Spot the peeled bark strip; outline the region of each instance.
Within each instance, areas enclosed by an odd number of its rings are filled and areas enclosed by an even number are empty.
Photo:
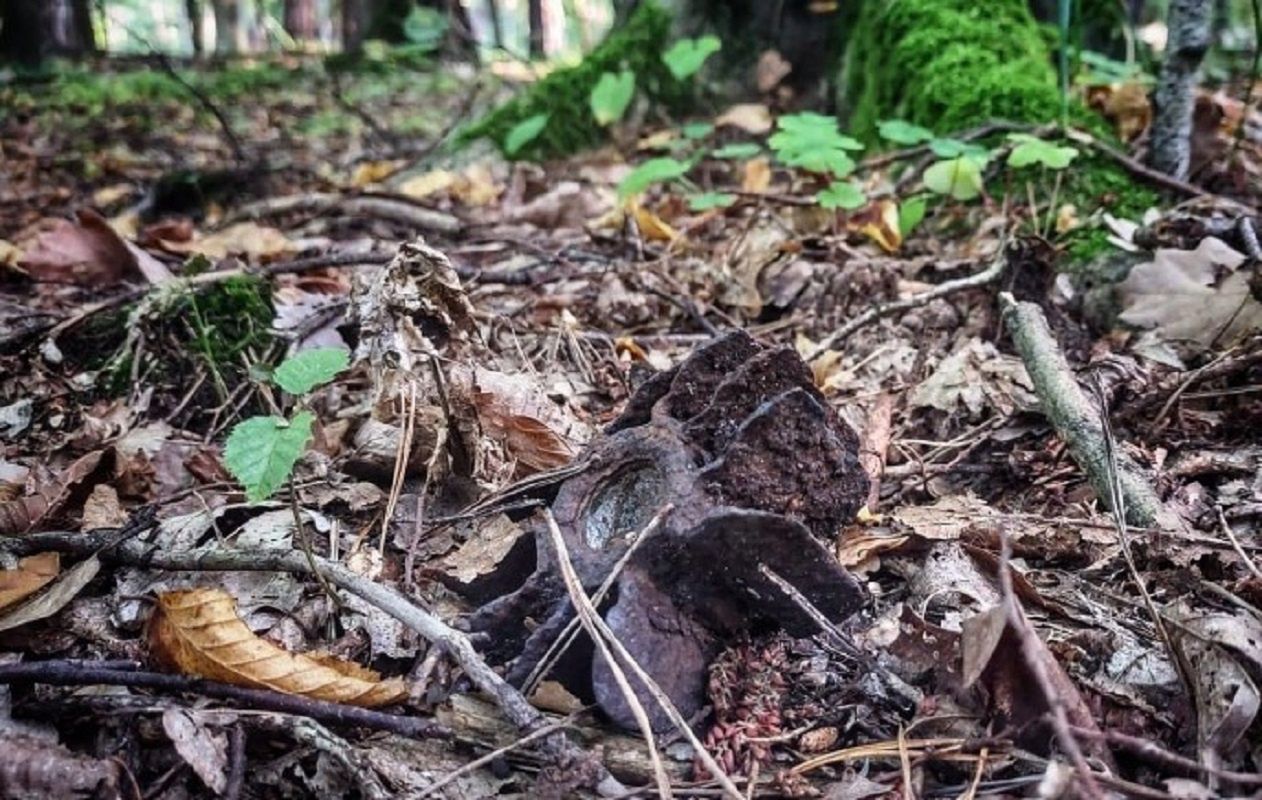
[[[1075,460],[1083,469],[1101,501],[1107,505],[1112,494],[1112,467],[1106,444],[1103,423],[1096,405],[1085,396],[1049,328],[1043,312],[1035,303],[1016,302],[1009,292],[1000,295],[1004,322],[1028,371],[1044,413],[1062,438],[1066,441]],[[1158,498],[1139,467],[1124,452],[1116,452],[1114,458],[1128,523],[1143,527],[1158,525],[1167,517]]]
[[[1187,177],[1190,160],[1190,139],[1192,130],[1194,103],[1199,67],[1211,41],[1211,1],[1207,0],[1171,0],[1168,15],[1168,42],[1154,99],[1155,110],[1151,136],[1152,149],[1150,160],[1153,167],[1178,179]]]

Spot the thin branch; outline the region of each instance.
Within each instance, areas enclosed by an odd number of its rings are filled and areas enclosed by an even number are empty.
[[[242,687],[188,676],[114,668],[99,663],[58,660],[0,664],[0,684],[33,683],[61,686],[106,685],[148,689],[172,693],[190,693],[243,705],[255,709],[304,716],[326,723],[385,731],[412,738],[450,738],[450,729],[431,720],[393,714],[267,690]]]

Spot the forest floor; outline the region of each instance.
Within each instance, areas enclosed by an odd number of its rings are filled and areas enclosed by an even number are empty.
[[[977,198],[956,181],[933,195],[925,141],[856,157],[863,196],[821,201],[818,178],[774,161],[762,145],[775,115],[760,103],[715,110],[685,123],[627,122],[609,147],[542,164],[506,161],[481,142],[455,152],[452,133],[506,91],[502,80],[459,67],[340,76],[281,62],[172,79],[163,69],[62,76],[57,84],[0,87],[0,233],[0,783],[12,796],[241,797],[570,796],[584,782],[607,796],[825,796],[830,798],[1061,794],[1194,798],[1262,794],[1262,290],[1256,197],[1223,198],[1223,174],[1257,188],[1260,121],[1214,94],[1228,122],[1201,131],[1200,149],[1233,166],[1180,192],[1156,184],[1152,211],[1132,219],[1065,205],[1058,188],[1077,165],[994,172],[1023,140],[961,132],[994,148]],[[693,448],[696,419],[623,411],[638,387],[738,328],[764,344],[665,394],[677,405],[737,374],[757,399],[718,427],[756,449],[728,489],[777,519],[720,548],[618,576],[610,644],[638,650],[673,698],[689,680],[705,685],[690,726],[666,726],[653,748],[591,707],[619,690],[583,636],[563,666],[523,696],[499,678],[509,638],[546,628],[545,606],[513,607],[468,643],[469,612],[516,589],[540,562],[564,606],[605,579],[565,552],[575,507],[666,562],[672,508],[701,517],[693,487],[640,478],[644,456],[617,451],[605,426],[639,429],[658,447]],[[749,433],[773,403],[741,363],[755,352],[789,373],[810,368],[811,390],[859,434]],[[258,415],[267,436],[253,503],[233,477],[224,441]],[[634,164],[680,152],[701,154],[685,178],[619,200]],[[848,512],[844,523],[796,540],[818,494]],[[312,362],[275,371],[290,355],[351,347],[350,368]],[[626,605],[665,575],[680,607]],[[699,450],[662,451],[657,467],[692,476]],[[791,576],[783,598],[772,584],[733,589],[731,574]],[[821,556],[844,567],[835,590],[816,582]],[[858,599],[834,622],[819,616],[848,591]],[[824,469],[839,469],[848,489],[819,488]],[[598,489],[582,483],[595,469],[615,477]],[[664,717],[642,689],[647,717]]]

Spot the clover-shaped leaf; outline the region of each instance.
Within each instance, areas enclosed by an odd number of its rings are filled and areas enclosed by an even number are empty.
[[[639,165],[622,179],[617,189],[618,196],[623,199],[643,192],[653,184],[676,179],[684,175],[689,170],[689,164],[670,157],[662,157],[648,160]]]
[[[662,60],[675,78],[682,80],[698,72],[710,56],[721,49],[721,40],[715,35],[708,35],[693,39],[682,39],[676,42],[662,54]]]
[[[1016,144],[1006,160],[1009,167],[1019,168],[1039,164],[1054,171],[1066,168],[1078,154],[1078,150],[1071,146],[1060,146],[1027,134],[1014,133],[1007,138]]]
[[[590,105],[597,123],[602,126],[606,126],[622,118],[634,95],[636,80],[635,73],[629,70],[624,70],[619,73],[606,72],[601,75],[591,93]]]
[[[906,121],[897,119],[878,122],[878,133],[880,137],[895,144],[906,145],[914,145],[930,141],[934,138],[933,132],[921,126],[915,125]]]
[[[852,210],[862,207],[867,203],[867,198],[861,189],[851,182],[838,181],[816,194],[816,199],[822,208],[833,210],[837,209]]]
[[[925,187],[935,193],[952,197],[957,200],[965,201],[970,200],[980,195],[982,190],[981,166],[976,159],[966,156],[961,156],[956,158],[939,161],[929,167],[924,173],[923,180]]]

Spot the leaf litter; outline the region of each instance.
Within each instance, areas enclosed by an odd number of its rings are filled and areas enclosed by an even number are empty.
[[[1262,421],[1257,259],[1220,209],[1171,210],[1113,225],[1118,243],[1139,251],[1102,298],[1085,279],[1065,294],[1055,263],[985,191],[989,166],[955,150],[910,183],[861,162],[852,141],[832,124],[750,103],[719,114],[704,193],[669,182],[697,173],[672,157],[592,152],[541,167],[491,156],[421,165],[341,136],[302,137],[289,167],[205,206],[124,215],[129,194],[107,180],[58,176],[68,196],[101,209],[76,215],[52,194],[0,222],[5,300],[39,315],[32,328],[1,315],[0,520],[7,541],[47,544],[0,564],[0,623],[5,660],[164,666],[180,674],[440,718],[456,741],[364,735],[354,726],[256,718],[240,700],[219,712],[190,694],[127,689],[88,704],[64,687],[13,684],[4,717],[39,723],[45,739],[0,733],[4,758],[65,767],[65,787],[118,784],[108,744],[84,746],[71,725],[90,724],[112,742],[156,718],[145,750],[124,756],[128,772],[155,781],[179,756],[187,793],[217,792],[242,757],[274,796],[356,788],[366,797],[440,790],[454,797],[543,791],[558,761],[542,736],[480,770],[460,768],[524,735],[504,722],[512,696],[473,697],[471,665],[373,602],[325,584],[321,565],[334,564],[469,633],[479,656],[543,706],[570,710],[581,747],[627,784],[651,784],[654,766],[629,710],[638,701],[663,733],[651,686],[622,693],[585,632],[561,653],[547,652],[572,629],[540,510],[553,512],[586,592],[612,587],[600,608],[610,627],[690,720],[724,774],[751,780],[750,793],[863,797],[895,792],[1019,791],[1082,779],[1065,735],[1086,754],[1093,779],[1122,794],[1224,796],[1257,790],[1262,463],[1251,432]],[[935,287],[980,271],[999,253],[1008,259],[1004,288],[1039,306],[1084,387],[1102,390],[1116,441],[1179,519],[1172,529],[1120,531],[1055,430],[999,315],[995,285],[980,284],[900,307]],[[800,416],[855,430],[819,451],[865,469],[839,506],[812,494]],[[196,555],[310,554],[315,572],[197,569]],[[697,355],[741,327],[785,361],[742,372],[756,352],[703,369]],[[673,781],[713,779],[690,745],[663,736],[660,757]],[[1009,161],[1075,169],[1073,149],[1018,137]],[[235,437],[274,444],[251,469],[250,497],[232,479]],[[625,78],[612,73],[598,113],[612,126],[626,111]],[[1099,100],[1128,132],[1144,114],[1121,88]],[[141,153],[101,152],[89,158],[126,160],[139,183],[161,178]],[[122,552],[191,554],[182,569],[161,569]],[[394,204],[338,209],[351,192],[395,194]],[[228,161],[216,136],[187,139],[209,163]],[[894,398],[885,436],[868,440],[882,395]],[[277,738],[256,737],[234,755],[233,725]],[[1163,622],[1155,623],[1135,583],[1142,580]],[[55,150],[76,134],[61,130],[38,146]],[[843,325],[876,307],[867,323],[836,337]],[[320,193],[322,213],[290,201]],[[145,506],[161,524],[132,529]],[[89,553],[54,535],[90,537]],[[856,173],[836,184],[810,172]],[[233,426],[253,415],[268,431]]]

